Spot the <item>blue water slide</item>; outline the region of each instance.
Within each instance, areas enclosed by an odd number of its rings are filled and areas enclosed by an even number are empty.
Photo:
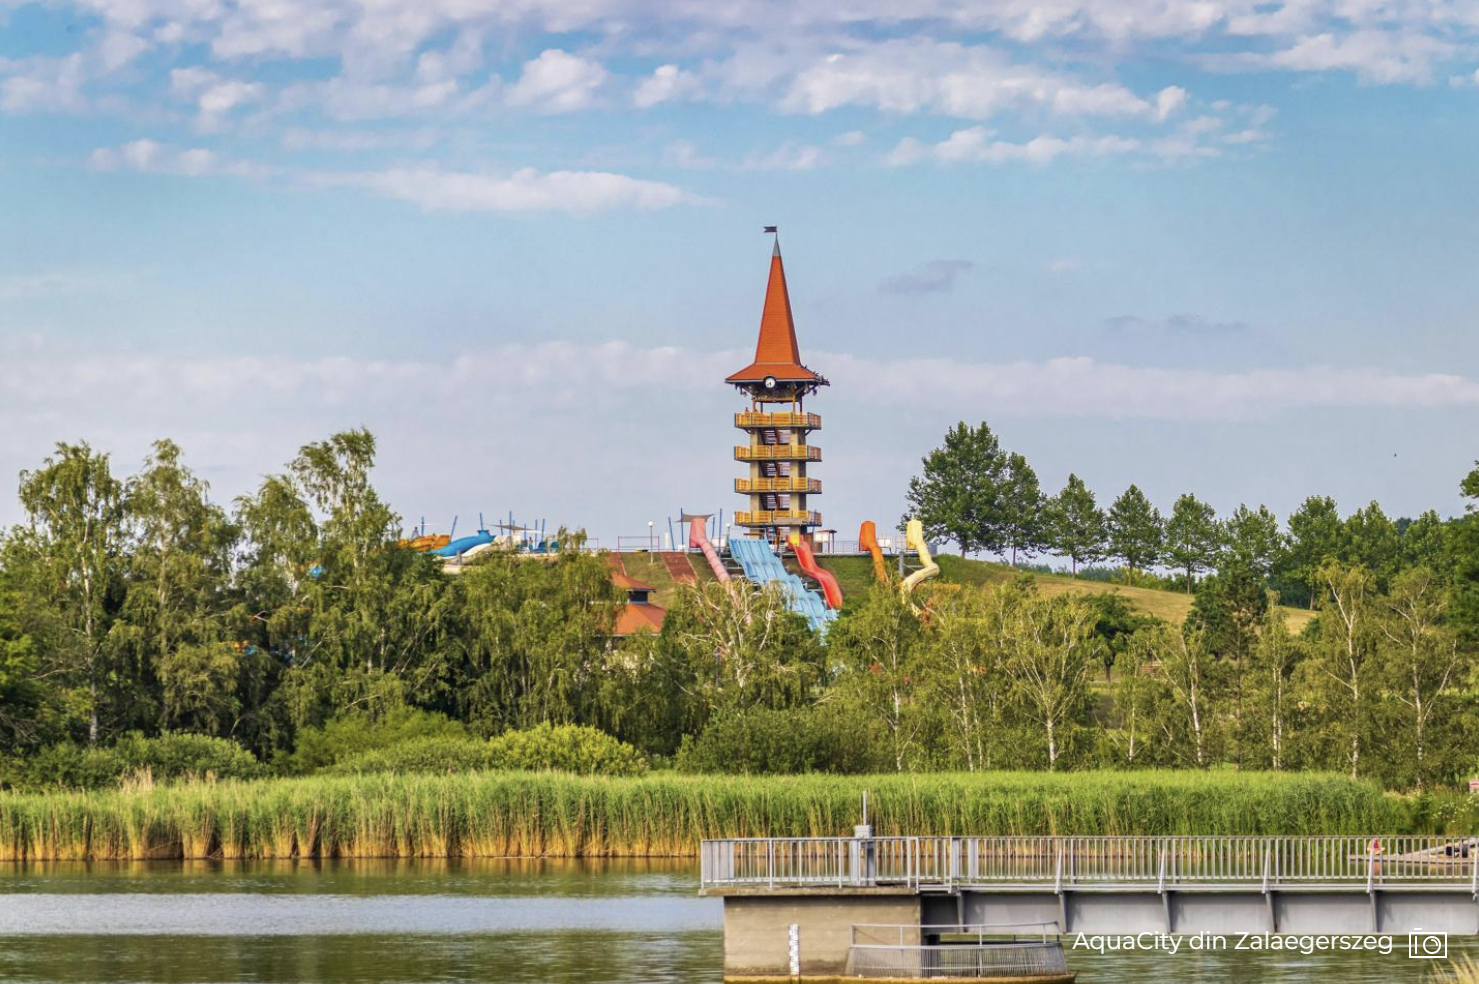
[[[739,563],[747,580],[756,584],[779,583],[790,608],[804,617],[815,631],[825,632],[827,626],[838,616],[835,611],[828,608],[820,594],[808,588],[801,578],[786,569],[767,541],[759,539],[733,539],[729,541],[730,556]]]
[[[463,537],[452,541],[446,546],[430,552],[435,556],[445,558],[457,558],[475,547],[492,543],[494,539],[487,530],[480,530],[473,535]]]

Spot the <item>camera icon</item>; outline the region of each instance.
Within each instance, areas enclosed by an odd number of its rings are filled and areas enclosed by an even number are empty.
[[[1448,947],[1447,932],[1426,932],[1418,930],[1408,934],[1408,957],[1418,959],[1443,959],[1447,957]]]

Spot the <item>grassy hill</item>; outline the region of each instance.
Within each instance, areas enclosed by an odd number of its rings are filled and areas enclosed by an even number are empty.
[[[1136,610],[1179,624],[1184,621],[1192,608],[1192,596],[1184,593],[1128,586],[1074,578],[1067,575],[1033,573],[1039,589],[1045,595],[1072,593],[1100,594],[1113,593],[1124,596]],[[1003,564],[944,555],[937,558],[943,582],[976,586],[1007,581],[1020,573]],[[856,556],[819,557],[821,566],[836,575],[846,600],[866,594],[873,582],[871,558]],[[1314,614],[1306,610],[1284,607],[1286,619],[1291,631],[1300,632],[1312,619]],[[890,565],[897,561],[889,558]]]

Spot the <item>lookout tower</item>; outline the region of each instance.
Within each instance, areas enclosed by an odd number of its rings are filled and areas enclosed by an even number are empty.
[[[734,523],[746,529],[747,536],[765,539],[780,548],[793,531],[806,538],[822,521],[821,514],[808,508],[808,496],[821,493],[821,481],[808,477],[808,463],[821,461],[821,450],[809,443],[809,433],[821,427],[821,416],[805,411],[804,399],[829,383],[825,378],[801,364],[778,236],[775,240],[754,361],[725,379],[749,399],[749,408],[734,415],[735,426],[746,434],[746,442],[734,448],[735,459],[748,465],[747,477],[735,479],[734,490],[749,497],[749,509],[735,512]]]

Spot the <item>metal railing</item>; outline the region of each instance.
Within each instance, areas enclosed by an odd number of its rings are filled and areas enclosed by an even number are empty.
[[[821,512],[806,510],[772,510],[750,511],[741,510],[734,513],[733,523],[737,526],[799,525],[816,526],[822,524]]]
[[[897,978],[1038,978],[1067,975],[1065,951],[1056,939],[1049,939],[1049,924],[1024,924],[1020,926],[979,925],[949,926],[888,926],[854,925],[846,970],[847,976]],[[1038,931],[1029,938],[1016,931],[1034,926]]]
[[[706,888],[898,885],[912,888],[1043,884],[1056,889],[1122,885],[1167,887],[1236,885],[1269,888],[1305,885],[1363,885],[1367,890],[1399,884],[1439,885],[1469,888],[1479,898],[1479,838],[1432,836],[1359,836],[1263,837],[1177,836],[1155,837],[921,837],[746,839],[710,840],[701,845],[702,884]]]

